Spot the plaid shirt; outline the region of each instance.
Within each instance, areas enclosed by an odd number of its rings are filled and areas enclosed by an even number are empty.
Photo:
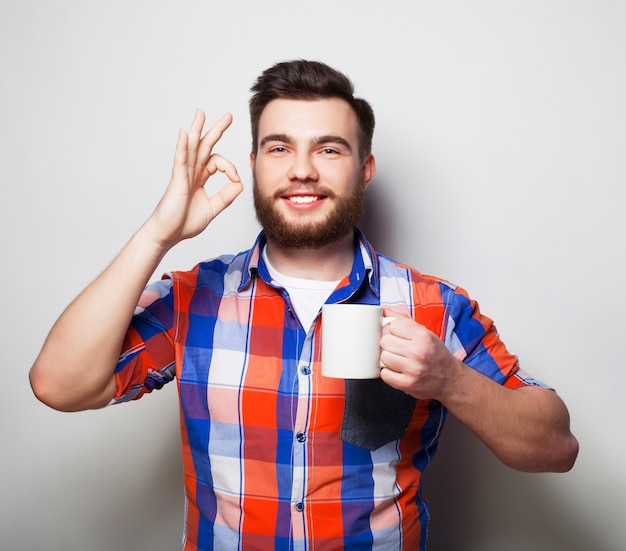
[[[421,492],[421,474],[433,457],[447,412],[438,401],[416,400],[406,432],[399,438],[370,451],[341,439],[347,388],[344,381],[320,376],[321,315],[308,331],[300,325],[286,291],[272,284],[261,254],[264,241],[262,233],[251,250],[201,263],[189,272],[176,272],[147,287],[136,310],[116,371],[117,388],[116,403],[136,399],[176,377],[181,407],[182,450],[186,498],[184,550],[255,550],[424,549],[429,508]],[[491,320],[483,316],[463,290],[378,255],[362,235],[358,234],[352,271],[337,287],[327,301],[386,305],[410,315],[440,337],[455,356],[497,382],[512,387],[537,383],[520,372],[516,357],[506,351]]]

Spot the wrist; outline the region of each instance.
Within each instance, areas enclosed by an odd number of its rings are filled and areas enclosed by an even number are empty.
[[[466,399],[471,386],[471,378],[473,374],[473,370],[463,363],[463,362],[450,354],[448,366],[445,371],[446,375],[442,387],[439,401],[448,407]]]
[[[162,232],[161,224],[152,215],[139,229],[132,238],[146,251],[150,251],[153,254],[162,257],[179,242],[173,238],[166,239]]]

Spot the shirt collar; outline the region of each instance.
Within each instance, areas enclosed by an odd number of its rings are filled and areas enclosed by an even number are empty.
[[[362,284],[366,278],[373,293],[378,297],[380,287],[377,254],[360,229],[355,229],[355,250],[353,266],[348,277],[334,293],[334,302],[339,302],[348,299]],[[248,286],[252,278],[256,274],[267,283],[272,282],[261,253],[266,244],[266,238],[262,230],[257,237],[253,247],[247,252],[241,281],[240,290]]]

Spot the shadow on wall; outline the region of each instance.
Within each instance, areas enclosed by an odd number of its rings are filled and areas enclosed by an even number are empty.
[[[377,252],[391,256],[402,249],[403,245],[401,234],[394,225],[394,217],[390,216],[396,207],[398,199],[394,196],[390,199],[384,192],[385,188],[384,177],[377,177],[368,188],[365,195],[365,211],[360,223],[360,227]]]
[[[507,467],[496,458],[477,437],[450,415],[436,457],[424,476],[424,488],[431,505],[431,518],[428,542],[428,551],[586,551],[611,551],[608,547],[604,547],[575,509],[576,504],[568,502],[554,491],[550,481],[551,477],[567,477],[571,474],[532,474],[519,472]]]

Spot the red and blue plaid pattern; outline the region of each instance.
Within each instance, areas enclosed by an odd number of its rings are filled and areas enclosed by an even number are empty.
[[[118,402],[139,398],[176,377],[179,391],[186,506],[184,550],[274,549],[424,549],[429,510],[421,491],[421,474],[434,455],[447,412],[437,401],[418,400],[406,435],[371,452],[343,441],[340,436],[345,402],[345,382],[320,376],[321,317],[308,332],[299,323],[285,291],[272,285],[260,253],[263,243],[262,234],[250,251],[201,263],[190,272],[175,272],[147,288],[134,316],[116,372]],[[404,311],[442,338],[452,353],[497,382],[512,387],[538,383],[520,373],[516,357],[506,351],[491,321],[479,313],[477,305],[462,290],[377,254],[359,233],[353,269],[332,294],[328,301],[380,304]]]

